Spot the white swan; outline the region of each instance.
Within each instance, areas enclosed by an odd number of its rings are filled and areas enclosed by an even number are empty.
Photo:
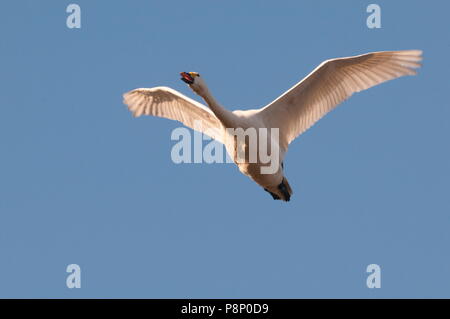
[[[197,72],[180,73],[183,81],[187,83],[192,90],[204,99],[209,108],[168,87],[142,88],[133,90],[124,94],[124,102],[134,116],[151,115],[179,121],[192,129],[196,120],[202,120],[201,131],[224,144],[231,158],[236,159],[236,139],[228,139],[225,128],[279,128],[279,141],[268,140],[270,144],[276,143],[279,151],[279,167],[274,174],[262,174],[260,168],[268,164],[243,162],[236,162],[241,172],[248,176],[270,193],[274,199],[289,201],[292,193],[291,188],[283,173],[283,159],[290,143],[322,117],[353,94],[389,80],[407,75],[416,75],[414,69],[421,66],[422,52],[418,50],[407,50],[405,51],[393,51],[377,52],[351,57],[326,60],[305,78],[268,105],[260,109],[229,111],[224,108],[214,99],[201,76]],[[210,133],[216,127],[216,133]],[[247,151],[249,145],[245,145]]]

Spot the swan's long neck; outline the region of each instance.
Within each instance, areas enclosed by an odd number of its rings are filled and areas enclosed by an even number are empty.
[[[205,88],[202,92],[201,96],[205,101],[211,110],[215,115],[222,123],[226,128],[234,128],[237,124],[237,120],[238,120],[237,116],[230,111],[221,106],[212,95],[209,90],[210,89]]]

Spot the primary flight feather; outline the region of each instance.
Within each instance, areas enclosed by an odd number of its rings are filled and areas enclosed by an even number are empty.
[[[168,87],[142,88],[133,90],[124,94],[124,102],[134,116],[151,115],[176,120],[191,128],[199,130],[225,145],[230,157],[234,159],[241,172],[248,176],[261,186],[275,199],[290,201],[292,190],[283,172],[283,159],[290,143],[326,114],[353,94],[390,80],[407,75],[416,75],[415,69],[421,67],[422,54],[421,50],[406,50],[404,51],[393,51],[375,52],[357,56],[327,60],[321,64],[305,78],[268,105],[258,110],[239,110],[231,112],[222,107],[211,94],[202,77],[196,72],[181,72],[182,80],[188,84],[191,89],[205,100],[207,107]],[[268,164],[260,162],[237,161],[237,139],[228,138],[227,128],[279,129],[279,140],[268,139],[269,146],[275,146],[278,151],[279,165],[274,173],[262,174],[260,169]],[[194,125],[196,121],[201,121],[201,127]],[[250,146],[244,145],[245,150]]]

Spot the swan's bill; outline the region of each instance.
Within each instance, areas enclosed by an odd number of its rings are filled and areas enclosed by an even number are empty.
[[[182,72],[180,73],[181,77],[181,80],[188,84],[189,85],[193,84],[194,82],[194,76],[190,74],[193,72]]]
[[[188,84],[188,85],[192,85],[194,82],[196,77],[200,77],[200,74],[196,72],[182,72],[180,73],[181,77],[181,80]]]

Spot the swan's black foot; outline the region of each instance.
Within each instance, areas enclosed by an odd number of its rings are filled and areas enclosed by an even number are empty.
[[[275,200],[281,200],[281,198],[277,195],[271,192],[265,188],[263,189],[270,194],[273,198]]]
[[[286,201],[290,201],[290,198],[291,196],[286,185],[284,184],[284,180],[282,183],[278,185],[278,188],[284,196]]]

